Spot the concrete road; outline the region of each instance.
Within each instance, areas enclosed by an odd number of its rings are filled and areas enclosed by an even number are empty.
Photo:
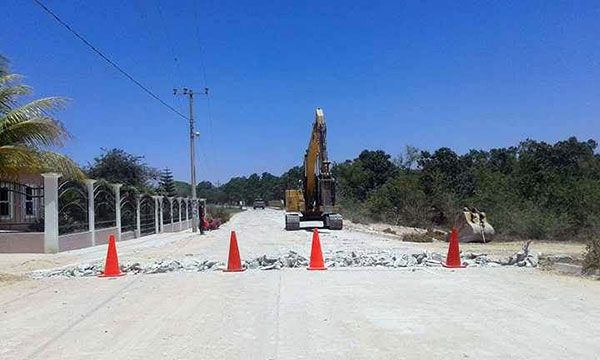
[[[241,273],[204,272],[200,273],[179,272],[153,275],[130,275],[113,279],[89,278],[48,278],[39,280],[19,279],[0,283],[0,359],[394,359],[598,359],[600,352],[600,283],[586,279],[562,277],[534,269],[510,268],[471,268],[456,270],[436,268],[400,269],[364,268],[346,268],[317,272],[295,269],[266,271],[252,270]],[[310,232],[285,233],[282,212],[256,210],[239,214],[222,229],[201,238],[189,233],[160,235],[119,243],[121,261],[163,258],[178,258],[190,253],[222,261],[226,259],[229,230],[237,229],[242,257],[283,253],[293,249],[306,256],[309,252]],[[19,273],[31,268],[43,268],[103,258],[106,246],[54,255],[13,255],[0,258],[1,271]],[[322,241],[325,251],[356,249],[363,251],[385,249],[412,250],[423,246],[348,230],[338,232],[323,231]]]
[[[0,359],[11,359],[469,359],[598,359],[600,344],[596,336],[600,329],[600,287],[592,281],[555,276],[535,270],[511,268],[478,268],[453,271],[437,268],[414,270],[335,270],[312,272],[296,269],[277,271],[248,271],[244,273],[174,273],[104,279],[95,278],[53,279],[20,282],[11,286],[11,291],[0,293]]]

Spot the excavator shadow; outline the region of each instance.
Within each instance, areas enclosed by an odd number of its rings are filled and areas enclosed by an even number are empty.
[[[308,232],[312,233],[313,232],[315,228],[319,230],[319,232],[323,232],[327,233],[330,232],[330,229],[321,224],[322,225],[308,225],[300,226],[300,228],[299,230]]]

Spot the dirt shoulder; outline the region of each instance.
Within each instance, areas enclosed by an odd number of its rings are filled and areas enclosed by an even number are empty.
[[[409,244],[417,244],[430,251],[438,252],[444,254],[447,250],[448,244],[444,241],[435,241],[427,243],[414,243],[402,240],[405,235],[416,234],[424,234],[427,230],[420,228],[397,226],[382,223],[364,224],[358,224],[347,222],[345,228],[351,230],[395,240]],[[577,260],[581,259],[585,250],[586,244],[578,242],[559,242],[553,241],[533,240],[529,248],[533,251],[539,252],[542,257],[549,256],[569,256]],[[482,253],[492,256],[508,256],[512,255],[521,249],[524,241],[491,241],[487,243],[460,243],[460,249],[464,252]]]

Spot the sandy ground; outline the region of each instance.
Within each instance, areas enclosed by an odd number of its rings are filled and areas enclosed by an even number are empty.
[[[514,268],[471,268],[456,270],[437,268],[402,269],[362,268],[309,272],[299,268],[274,271],[249,270],[243,273],[202,272],[198,273],[180,272],[150,275],[131,275],[112,279],[90,278],[51,278],[32,280],[21,275],[28,271],[102,259],[106,245],[52,255],[7,254],[0,256],[0,269],[5,280],[0,282],[0,359],[455,359],[576,359],[598,359],[600,344],[594,335],[600,331],[600,284],[593,280],[560,276],[534,269]],[[192,254],[222,261],[226,259],[229,231],[236,229],[243,257],[284,253],[292,249],[308,257],[310,245],[310,231],[287,232],[283,231],[283,213],[272,210],[239,213],[220,230],[201,237],[190,233],[166,234],[118,243],[120,261],[174,258]],[[385,249],[411,250],[443,245],[404,243],[397,239],[350,230],[335,232],[322,230],[322,240],[325,251],[355,249],[362,251]]]
[[[399,226],[393,226],[388,224],[376,223],[367,225],[363,224],[346,223],[346,228],[359,232],[381,236],[400,241],[402,240],[403,235],[413,233],[425,233],[424,229]],[[538,252],[542,255],[565,255],[573,257],[575,259],[581,259],[585,249],[585,244],[578,242],[558,242],[534,240],[530,248]],[[523,241],[515,241],[505,242],[496,240],[485,244],[481,243],[467,243],[461,244],[461,250],[468,252],[479,253],[483,253],[495,256],[509,256],[522,249]],[[422,244],[422,248],[432,251],[443,253],[447,250],[447,243],[442,241],[433,241],[435,242]],[[390,229],[397,234],[386,233],[384,229]]]

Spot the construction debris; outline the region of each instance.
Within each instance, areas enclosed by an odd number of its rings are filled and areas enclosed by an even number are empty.
[[[440,253],[426,251],[410,253],[382,252],[358,252],[338,251],[334,253],[324,254],[326,267],[331,268],[361,267],[404,268],[423,267],[441,267],[444,259]],[[165,273],[179,271],[198,272],[222,270],[226,268],[225,263],[212,260],[202,259],[187,256],[182,259],[166,259],[144,264],[139,262],[128,263],[121,266],[121,271],[127,274],[148,274]],[[507,259],[491,259],[487,254],[469,253],[461,253],[462,263],[468,267],[494,267],[504,266],[537,267],[539,260],[539,254],[529,251],[529,243],[525,243],[522,250]],[[264,255],[250,260],[243,260],[244,269],[269,270],[276,270],[286,268],[306,268],[309,263],[309,259],[291,250],[280,257]],[[29,274],[34,278],[57,277],[86,277],[99,275],[102,270],[102,262],[72,266],[49,270],[41,270]]]

